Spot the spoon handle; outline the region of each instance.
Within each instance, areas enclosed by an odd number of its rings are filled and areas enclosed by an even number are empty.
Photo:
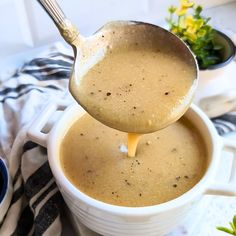
[[[52,19],[59,30],[63,38],[71,45],[73,45],[73,43],[77,38],[79,34],[78,30],[77,29],[70,21],[65,15],[62,10],[58,4],[56,0],[37,0],[39,3],[41,5],[51,18]]]

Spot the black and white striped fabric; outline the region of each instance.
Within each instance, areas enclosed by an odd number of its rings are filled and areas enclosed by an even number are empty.
[[[222,115],[222,116],[217,117],[213,119],[212,120],[217,130],[220,135],[224,135],[229,133],[232,132],[236,132],[236,112],[232,112],[232,113]]]
[[[61,99],[70,101],[72,99],[69,94],[67,89],[70,72],[73,61],[73,57],[59,51],[55,48],[45,55],[30,61],[17,71],[13,77],[0,81],[0,155],[8,161],[8,163],[14,191],[10,207],[0,228],[0,236],[14,235],[19,236],[36,235],[61,235],[62,228],[61,223],[61,213],[64,202],[54,181],[47,159],[47,150],[44,148],[28,140],[26,134],[29,124],[45,105],[49,100],[57,102],[57,100]]]
[[[0,236],[17,235],[23,236],[30,235],[60,235],[62,230],[61,219],[61,213],[63,200],[54,181],[47,159],[47,150],[44,148],[28,140],[26,134],[29,124],[49,100],[56,102],[59,99],[71,101],[71,97],[67,89],[70,72],[73,61],[73,57],[60,51],[57,47],[49,53],[38,58],[34,59],[27,63],[15,73],[12,77],[0,82],[0,155],[8,161],[10,173],[12,179],[14,192],[9,209],[0,228]],[[232,131],[236,131],[236,114],[227,114],[213,120],[214,124],[221,135]]]

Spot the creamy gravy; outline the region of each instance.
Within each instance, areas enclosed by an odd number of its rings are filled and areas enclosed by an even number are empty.
[[[97,121],[86,114],[72,125],[62,142],[60,152],[60,158],[62,167],[65,174],[72,184],[80,190],[91,197],[110,204],[133,207],[154,205],[168,201],[181,195],[190,189],[200,180],[204,173],[206,168],[206,164],[207,152],[202,138],[195,128],[186,118],[182,118],[178,121],[166,128],[157,132],[145,135],[140,139],[135,158],[127,158],[126,148],[127,144],[127,134],[110,128]]]
[[[86,72],[75,86],[76,98],[93,117],[108,126],[123,131],[133,133],[149,133],[163,128],[172,123],[182,116],[189,106],[196,86],[196,67],[194,65],[193,59],[185,56],[180,57],[179,48],[171,50],[165,46],[161,47],[152,42],[147,42],[145,46],[133,43],[132,45],[117,48],[114,50],[110,47],[103,58]]]

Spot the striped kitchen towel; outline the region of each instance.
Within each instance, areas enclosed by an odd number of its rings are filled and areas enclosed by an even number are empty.
[[[60,99],[72,101],[72,98],[68,92],[68,82],[71,66],[73,62],[73,57],[63,52],[56,47],[45,54],[26,63],[11,77],[0,82],[0,155],[7,160],[13,185],[13,195],[9,209],[0,228],[0,236],[18,235],[22,236],[33,235],[61,235],[62,230],[61,221],[61,213],[64,202],[55,182],[47,160],[47,150],[44,148],[28,140],[26,134],[29,124],[45,105],[49,100],[57,102]]]
[[[72,98],[68,91],[68,81],[73,60],[72,56],[58,48],[54,48],[44,55],[34,59],[27,63],[21,68],[17,70],[13,76],[0,82],[0,155],[7,160],[13,185],[14,192],[9,209],[0,228],[0,236],[17,235],[23,236],[30,235],[61,235],[62,230],[61,217],[61,213],[64,203],[62,198],[55,183],[47,160],[47,150],[44,148],[28,140],[26,136],[26,132],[29,124],[37,115],[49,100],[56,102],[61,99],[71,102]],[[236,131],[236,114],[227,114],[213,120],[214,124],[221,135],[229,132]]]

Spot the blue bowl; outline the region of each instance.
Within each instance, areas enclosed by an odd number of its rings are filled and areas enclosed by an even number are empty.
[[[0,203],[1,203],[5,196],[7,191],[8,179],[7,168],[3,160],[1,158],[0,161]]]

